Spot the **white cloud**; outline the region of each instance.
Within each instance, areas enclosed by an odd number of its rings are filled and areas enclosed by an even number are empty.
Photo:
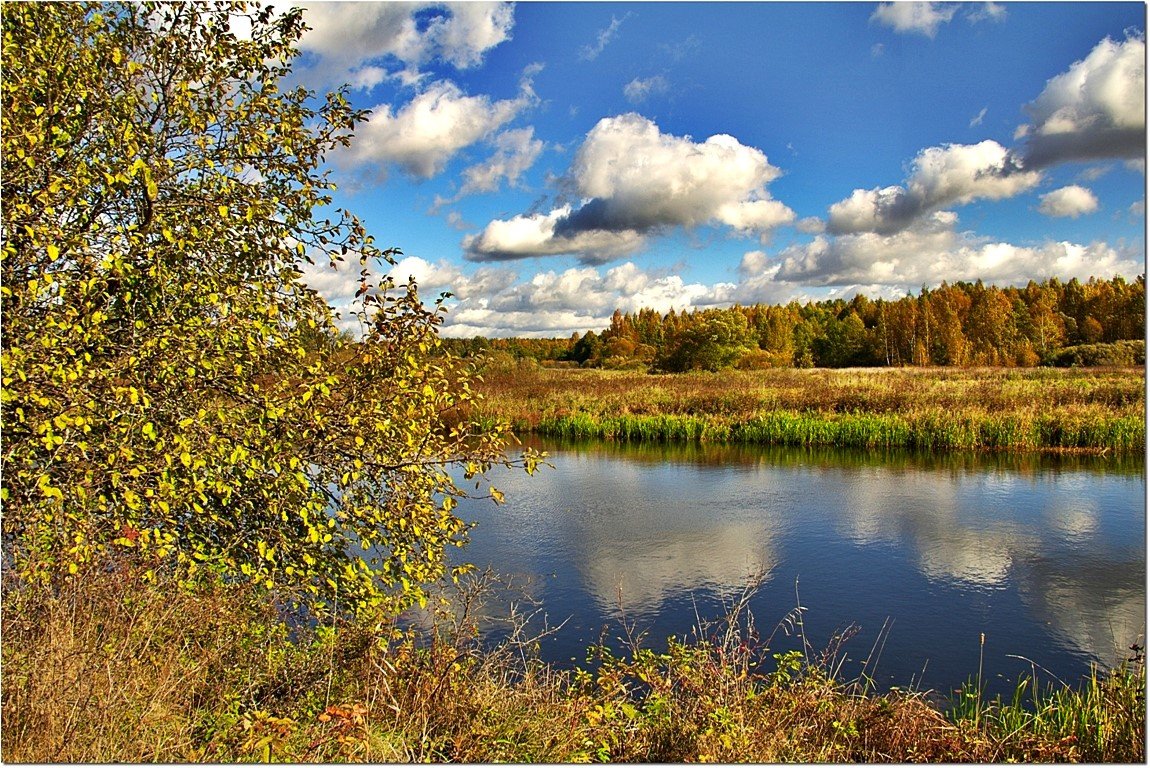
[[[363,306],[356,294],[360,290],[363,270],[367,270],[366,278],[369,285],[374,288],[378,285],[382,276],[376,263],[360,264],[359,253],[349,253],[342,260],[332,263],[327,256],[312,249],[309,254],[313,260],[312,264],[303,263],[299,265],[302,273],[298,281],[318,293],[337,314],[336,324],[339,329],[359,334],[363,330],[356,314]]]
[[[650,96],[663,94],[668,92],[671,84],[663,74],[644,79],[636,78],[625,85],[623,90],[625,98],[633,104],[639,104],[646,101]]]
[[[806,217],[798,221],[795,226],[798,231],[807,234],[819,234],[825,232],[826,228],[826,222],[819,218],[813,217]]]
[[[640,248],[648,231],[665,227],[691,227],[709,223],[724,224],[742,232],[761,234],[795,219],[794,211],[770,197],[766,186],[781,174],[760,150],[743,145],[729,135],[715,135],[702,142],[662,133],[652,121],[633,113],[602,119],[587,135],[569,170],[570,186],[584,201],[578,209],[568,205],[550,212],[491,222],[482,232],[465,239],[463,245],[471,260],[497,260],[559,254],[578,254],[585,263],[599,263]]]
[[[710,285],[687,282],[681,276],[660,270],[645,270],[629,261],[607,269],[582,267],[536,273],[521,281],[511,269],[485,265],[468,274],[447,261],[432,262],[419,257],[407,256],[393,266],[384,269],[399,285],[414,277],[422,296],[429,298],[450,291],[449,312],[442,330],[445,336],[563,336],[606,327],[615,308],[631,313],[647,307],[662,313],[735,303],[780,302],[802,295],[797,286],[773,279],[779,267],[758,250],[743,258],[746,265],[754,262],[754,253],[760,256],[757,268],[741,269],[739,283],[722,282]],[[358,263],[332,271],[322,267],[309,270],[305,281],[346,314],[342,326],[353,331],[359,330],[354,318],[346,317],[359,283],[359,267]]]
[[[890,234],[867,232],[832,238],[818,236],[810,244],[789,246],[779,256],[782,266],[778,273],[780,279],[808,285],[839,285],[853,283],[878,283],[911,287],[948,281],[980,279],[1001,285],[1023,283],[1031,279],[1040,280],[1055,276],[1064,278],[1122,274],[1132,277],[1142,272],[1142,256],[1133,252],[1123,252],[1104,243],[1084,245],[1065,242],[1050,242],[1034,247],[995,242],[956,231],[957,217],[953,212],[941,211],[917,221],[905,230]]]
[[[1033,187],[1042,179],[1037,172],[1021,171],[1008,151],[996,142],[988,140],[975,145],[962,145],[952,144],[923,150],[915,160],[913,170],[908,182],[908,190],[913,197],[923,200],[929,207],[947,205],[953,202],[964,204],[976,198],[995,199],[1009,198]]]
[[[496,151],[487,161],[467,168],[463,172],[464,184],[460,189],[456,199],[472,193],[497,191],[503,179],[513,186],[518,183],[520,178],[535,162],[544,148],[544,142],[534,138],[534,129],[529,127],[504,132],[498,135],[493,142]]]
[[[456,153],[492,134],[535,101],[532,93],[525,91],[515,99],[494,101],[486,96],[466,96],[454,83],[439,80],[395,113],[389,105],[378,106],[365,124],[359,126],[351,146],[337,153],[333,159],[341,168],[352,170],[396,164],[413,177],[429,178],[440,172]]]
[[[952,144],[925,149],[916,157],[905,185],[858,190],[829,208],[828,231],[838,234],[869,232],[891,234],[907,228],[927,214],[953,204],[964,204],[976,199],[1002,200],[1033,188],[1042,180],[1041,169],[1057,163],[1115,157],[1138,163],[1145,153],[1145,37],[1133,34],[1120,44],[1104,38],[1087,57],[1048,82],[1038,98],[1024,107],[1034,122],[1019,126],[1013,137],[1022,144],[1011,151],[990,140],[971,145]],[[939,8],[906,2],[899,12],[883,4],[875,14],[885,13],[910,25],[910,20],[927,18]],[[991,3],[980,12],[987,18],[999,18],[1000,12]],[[969,124],[980,125],[987,113],[985,107]]]
[[[970,120],[969,127],[974,127],[982,124],[988,110],[988,107],[983,107],[977,115]]]
[[[661,43],[658,48],[676,62],[682,61],[688,57],[696,55],[701,52],[703,47],[700,39],[695,35],[690,35],[686,39],[672,43]]]
[[[444,260],[433,263],[419,257],[408,256],[397,263],[387,271],[398,284],[410,278],[416,279],[421,295],[430,296],[450,291],[456,301],[483,301],[515,282],[516,275],[514,271],[499,267],[483,266],[468,275],[456,265]]]
[[[332,265],[326,257],[316,257],[315,264],[301,264],[302,275],[299,280],[320,294],[332,306],[339,310],[346,310],[350,305],[360,284],[360,274],[362,267],[357,258],[347,258]]]
[[[629,12],[620,18],[613,16],[609,26],[599,31],[597,35],[595,44],[584,46],[579,53],[579,59],[586,61],[592,61],[597,58],[616,35],[621,24],[629,18],[632,14]]]
[[[860,291],[870,297],[897,298],[926,284],[979,278],[998,285],[1024,284],[1029,280],[1123,274],[1131,278],[1143,271],[1142,254],[1134,249],[1115,249],[1103,243],[1084,245],[1058,241],[1030,247],[992,241],[956,231],[956,215],[938,211],[909,230],[888,236],[867,233],[836,238],[817,237],[811,244],[789,247],[776,256],[760,249],[743,253],[735,280],[709,284],[690,282],[666,269],[644,269],[629,261],[608,268],[588,266],[539,272],[522,278],[507,266],[483,265],[468,271],[443,259],[437,262],[408,255],[393,266],[372,267],[372,282],[388,273],[399,285],[414,277],[427,300],[447,291],[453,294],[442,333],[447,336],[563,336],[606,327],[615,308],[631,313],[649,307],[661,313],[735,304],[780,303],[852,296]],[[360,267],[354,258],[332,271],[326,265],[306,268],[304,279],[345,316],[340,326],[356,332],[360,328],[349,310],[354,308]]]
[[[906,228],[926,214],[952,204],[965,204],[977,199],[1001,199],[1010,197],[1032,188],[1042,180],[1041,172],[1022,170],[1014,156],[997,142],[988,140],[974,145],[951,144],[922,150],[915,159],[905,186],[891,186],[868,190],[856,189],[850,197],[832,205],[829,210],[828,229],[837,234],[872,232],[887,234]]]
[[[1077,179],[1090,182],[1096,181],[1111,171],[1113,167],[1111,164],[1101,164],[1088,167],[1077,174]]]
[[[979,4],[966,4],[934,2],[898,2],[879,3],[870,20],[877,21],[900,33],[919,33],[931,38],[935,37],[941,25],[949,23],[960,10],[964,11],[964,17],[972,24],[988,20],[996,22],[1004,21],[1007,14],[1005,6],[994,2],[987,2]],[[873,48],[872,55],[878,55]]]
[[[481,63],[486,52],[510,38],[514,23],[512,3],[471,2],[465,3],[399,3],[313,2],[304,4],[306,21],[312,28],[303,35],[299,44],[302,51],[315,57],[313,65],[299,68],[304,79],[315,87],[333,87],[346,82],[358,88],[368,89],[394,75],[410,85],[422,79],[419,67],[434,60],[446,62],[460,69],[473,67]]]
[[[452,290],[461,298],[448,316],[443,332],[449,336],[498,335],[563,336],[606,327],[614,310],[618,308],[626,312],[636,312],[644,306],[665,313],[671,309],[684,310],[706,300],[713,289],[700,284],[684,282],[681,277],[644,271],[632,263],[628,262],[609,269],[604,274],[592,267],[571,268],[561,272],[549,271],[536,274],[518,283],[503,274],[501,283],[489,279],[486,292],[475,290],[475,279],[460,275],[459,279],[464,291]],[[482,266],[476,275],[492,268]]]
[[[787,217],[772,206],[743,206],[771,200],[765,186],[782,174],[759,149],[743,145],[729,135],[714,135],[700,143],[661,132],[655,123],[634,113],[603,119],[590,131],[576,155],[571,171],[578,193],[600,204],[584,206],[578,213],[605,227],[645,229],[663,225],[694,226],[716,218],[736,226]]]
[[[1145,38],[1139,34],[1120,42],[1105,38],[1083,60],[1077,61],[1065,72],[1049,80],[1041,94],[1024,108],[1033,121],[1021,133],[1025,140],[1025,159],[1029,167],[1043,167],[1062,162],[1103,158],[1141,158],[1146,148],[1145,103]]]
[[[461,214],[456,211],[449,211],[446,217],[446,222],[454,229],[461,231],[473,228],[473,225],[464,220]],[[441,204],[437,197],[437,205]]]
[[[978,8],[967,13],[966,18],[969,23],[976,23],[986,20],[997,22],[1004,21],[1007,15],[1007,11],[1004,5],[994,2],[985,2]]]
[[[723,223],[743,232],[764,232],[795,221],[795,213],[781,202],[771,199],[759,199],[721,205],[716,212],[714,218]]]
[[[870,20],[879,22],[901,33],[919,33],[931,38],[935,36],[941,24],[949,23],[958,9],[957,5],[932,2],[893,2],[889,3],[880,3],[872,15]]]
[[[556,227],[571,216],[571,206],[564,206],[545,214],[518,215],[509,220],[493,220],[480,233],[466,236],[461,243],[467,258],[474,261],[502,261],[541,256],[577,254],[585,263],[602,263],[637,250],[646,243],[642,233],[632,230],[611,231],[601,230],[558,232]]]
[[[1098,210],[1099,204],[1094,194],[1088,189],[1078,185],[1068,185],[1041,196],[1038,210],[1047,216],[1076,218],[1081,215],[1092,213]]]
[[[830,206],[828,213],[828,229],[840,233],[896,230],[902,226],[909,225],[913,218],[913,212],[898,216],[898,222],[891,222],[896,218],[891,212],[901,205],[907,195],[905,188],[898,186],[882,187],[869,190],[855,189],[849,197]]]

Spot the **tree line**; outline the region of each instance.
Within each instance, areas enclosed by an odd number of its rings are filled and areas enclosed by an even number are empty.
[[[608,328],[558,339],[500,338],[443,339],[447,348],[465,357],[500,352],[514,357],[606,368],[642,368],[673,372],[732,368],[890,366],[1138,365],[1144,363],[1145,274],[1130,282],[1120,275],[1109,279],[1031,281],[1024,287],[985,286],[981,281],[948,283],[897,300],[871,299],[864,295],[813,302],[712,308],[662,314],[646,307],[633,314],[615,310]]]

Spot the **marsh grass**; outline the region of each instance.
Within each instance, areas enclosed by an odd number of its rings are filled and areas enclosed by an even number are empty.
[[[54,587],[8,582],[3,605],[3,760],[10,762],[346,762],[586,762],[590,761],[857,762],[1075,760],[1144,761],[1145,671],[1141,661],[1096,674],[1081,687],[1043,687],[1024,679],[1011,702],[970,699],[965,709],[938,707],[928,692],[874,691],[867,678],[845,682],[836,677],[846,632],[818,653],[804,637],[803,651],[771,653],[771,635],[760,637],[741,600],[727,616],[656,653],[631,634],[619,653],[593,646],[588,668],[562,672],[532,656],[533,637],[517,631],[497,647],[485,647],[470,634],[467,613],[443,612],[428,632],[403,631],[388,623],[356,622],[326,626],[287,626],[264,593],[233,585],[208,584],[192,593],[168,584],[142,584],[131,571],[91,571]],[[802,613],[792,610],[775,627],[800,632]]]
[[[667,375],[592,370],[546,369],[524,363],[486,373],[484,417],[507,419],[520,433],[533,432],[566,439],[592,438],[630,442],[678,441],[941,450],[1136,452],[1145,448],[1144,373],[1141,369],[1073,370],[1033,369],[883,369],[739,371]]]
[[[1010,698],[985,699],[980,680],[970,680],[957,692],[949,713],[952,720],[987,739],[992,749],[1014,760],[1033,762],[1069,759],[1092,763],[1126,762],[1141,754],[1144,761],[1146,701],[1145,657],[1138,656],[1109,669],[1092,666],[1091,673],[1077,688],[1059,680],[1044,679],[1037,668],[1020,677]]]

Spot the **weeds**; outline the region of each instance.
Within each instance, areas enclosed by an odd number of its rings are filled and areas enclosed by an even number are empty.
[[[803,635],[801,651],[777,652],[770,647],[778,633],[801,634],[803,609],[797,604],[763,639],[746,609],[753,584],[717,623],[700,622],[693,637],[671,639],[665,652],[652,651],[633,632],[619,655],[602,644],[592,649],[592,668],[562,672],[534,658],[528,610],[520,612],[510,641],[486,649],[476,639],[478,600],[453,602],[426,633],[382,623],[288,628],[265,594],[237,585],[208,585],[193,593],[142,582],[129,572],[99,571],[50,587],[9,582],[3,605],[3,759],[10,762],[206,761],[379,762],[797,761],[814,762],[1069,760],[1143,762],[1145,669],[1141,654],[1113,671],[1098,671],[1080,688],[1038,684],[1038,673],[1021,680],[1011,701],[973,699],[969,708],[938,709],[924,693],[872,691],[866,675],[848,683],[835,678],[849,626],[817,652]],[[864,669],[877,667],[878,640]]]
[[[593,438],[629,442],[702,442],[940,450],[1135,452],[1145,449],[1144,374],[1136,370],[967,369],[785,370],[664,375],[589,370],[543,369],[523,365],[511,373],[496,370],[487,375],[485,417],[506,419],[519,431],[573,439]]]

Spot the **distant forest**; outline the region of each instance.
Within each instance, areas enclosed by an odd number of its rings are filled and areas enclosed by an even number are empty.
[[[894,301],[872,300],[860,294],[849,301],[842,299],[780,305],[757,305],[661,314],[648,308],[634,314],[615,311],[608,329],[557,339],[503,338],[443,339],[446,349],[467,357],[484,354],[587,367],[636,368],[674,372],[733,368],[887,366],[930,366],[1143,365],[1145,360],[1145,274],[1130,282],[1120,276],[1108,280],[1032,282],[1023,288],[984,286],[981,281],[948,284]]]

